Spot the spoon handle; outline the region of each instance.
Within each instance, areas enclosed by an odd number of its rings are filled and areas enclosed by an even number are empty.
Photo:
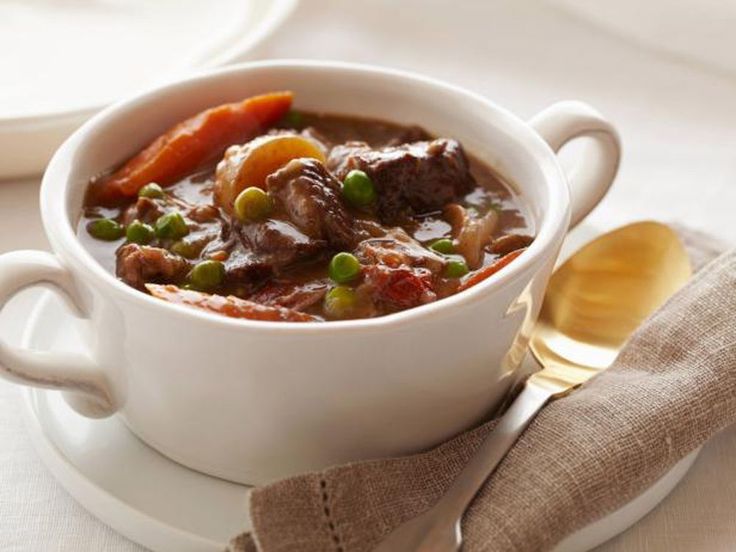
[[[554,394],[554,391],[527,381],[522,391],[517,397],[492,431],[488,434],[469,461],[434,508],[442,510],[445,516],[453,516],[460,518],[481,487],[492,474],[520,436],[543,407]]]
[[[460,531],[460,521],[466,509],[484,483],[497,467],[521,434],[547,402],[555,394],[553,390],[527,380],[524,388],[500,420],[496,427],[486,437],[473,456],[451,484],[446,492],[433,507],[418,516],[407,521],[395,529],[375,548],[373,552],[447,552],[459,550],[462,538]]]

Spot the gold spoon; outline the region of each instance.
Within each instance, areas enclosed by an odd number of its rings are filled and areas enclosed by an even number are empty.
[[[641,323],[687,282],[692,272],[686,251],[674,232],[666,226],[655,222],[642,222],[626,226],[602,236],[583,247],[560,267],[551,277],[538,322],[531,339],[531,350],[543,368],[528,378],[522,391],[442,497],[432,508],[398,527],[376,548],[375,552],[445,552],[459,550],[462,542],[461,527],[462,515],[478,491],[535,416],[550,399],[562,397],[597,373],[611,365],[627,340]]]

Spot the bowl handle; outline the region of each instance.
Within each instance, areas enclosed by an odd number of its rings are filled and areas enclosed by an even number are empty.
[[[576,165],[567,176],[571,195],[571,220],[570,227],[574,227],[602,200],[615,178],[619,165],[621,153],[621,146],[618,132],[601,114],[585,103],[574,101],[564,101],[552,105],[534,116],[529,123],[549,145],[554,152],[558,152],[563,146],[572,140],[581,137],[588,137],[592,139]]]
[[[83,415],[96,418],[108,416],[116,410],[107,378],[96,362],[87,355],[75,353],[39,351],[13,347],[0,340],[0,377],[22,384],[65,391],[65,397],[72,407]],[[62,292],[61,296],[82,316],[86,316],[72,276],[55,255],[40,251],[17,251],[0,255],[0,309],[17,293],[26,287],[42,284],[50,284]]]

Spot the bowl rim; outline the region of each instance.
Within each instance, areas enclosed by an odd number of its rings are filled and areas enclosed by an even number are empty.
[[[525,274],[550,252],[550,247],[567,232],[570,218],[570,196],[565,176],[551,148],[525,121],[482,95],[431,77],[403,70],[349,62],[326,60],[279,59],[244,63],[197,73],[193,76],[157,87],[118,102],[99,112],[73,133],[57,150],[44,173],[40,194],[40,207],[44,229],[55,253],[68,264],[84,268],[84,281],[91,280],[94,288],[130,302],[144,309],[168,312],[172,316],[187,317],[224,328],[297,334],[346,332],[393,329],[425,318],[446,315],[503,289]],[[361,74],[411,82],[441,89],[492,110],[496,116],[495,127],[501,127],[517,138],[534,157],[544,177],[548,199],[547,209],[542,213],[534,242],[527,250],[505,268],[466,290],[434,302],[374,318],[334,321],[306,322],[262,321],[233,318],[157,299],[125,284],[104,268],[80,242],[67,211],[67,201],[74,184],[70,179],[75,156],[89,133],[107,125],[110,118],[145,104],[160,103],[169,95],[182,87],[198,84],[221,76],[275,68],[327,70]]]

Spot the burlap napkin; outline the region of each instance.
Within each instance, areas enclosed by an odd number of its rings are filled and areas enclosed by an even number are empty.
[[[612,367],[569,396],[549,404],[526,431],[478,495],[462,521],[466,551],[547,550],[578,529],[619,508],[647,488],[678,461],[736,418],[736,252],[729,252],[710,263],[635,334]],[[288,479],[253,491],[250,504],[254,533],[237,537],[230,546],[233,551],[361,552],[371,550],[392,528],[428,508],[436,501],[494,423],[490,422],[425,453],[402,458],[355,463]],[[703,235],[681,231],[696,270],[719,253],[719,246]]]

